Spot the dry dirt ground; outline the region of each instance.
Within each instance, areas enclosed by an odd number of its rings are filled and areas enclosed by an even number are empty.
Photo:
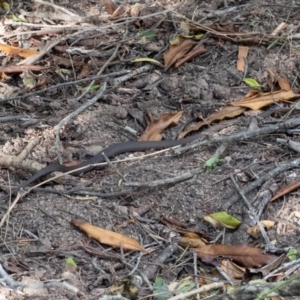
[[[93,171],[78,177],[64,179],[61,183],[51,182],[30,192],[12,210],[7,221],[1,228],[1,264],[14,280],[26,283],[65,278],[81,292],[77,294],[64,287],[49,287],[42,290],[22,290],[23,295],[17,295],[7,287],[0,287],[1,299],[97,299],[113,284],[129,278],[141,279],[141,273],[148,276],[149,283],[153,284],[155,277],[159,275],[168,283],[194,274],[193,255],[182,247],[166,255],[164,260],[160,261],[163,251],[176,244],[180,233],[161,221],[163,216],[179,221],[191,230],[198,231],[213,241],[224,229],[215,229],[202,219],[208,214],[224,210],[245,223],[237,230],[225,230],[219,243],[264,246],[263,238],[254,239],[246,234],[248,209],[241,198],[230,207],[223,206],[237,191],[230,177],[231,173],[241,188],[298,156],[297,152],[277,142],[277,138],[299,140],[298,131],[284,131],[229,142],[221,158],[225,159],[212,170],[206,172],[204,165],[221,144],[213,143],[178,154],[171,150],[144,158],[153,151],[123,154],[113,159],[136,158],[116,164],[117,170],[108,167]],[[179,124],[163,133],[165,139],[174,139],[200,110],[203,118],[208,113],[218,110],[227,103],[244,97],[250,89],[242,80],[244,74],[236,70],[239,43],[205,36],[203,42],[207,50],[205,54],[194,58],[178,68],[171,67],[168,71],[156,66],[113,87],[111,79],[101,99],[68,122],[60,131],[60,149],[56,148],[54,127],[63,119],[94,96],[96,92],[90,92],[78,100],[90,80],[79,85],[64,86],[20,99],[27,107],[15,103],[0,103],[0,117],[24,116],[13,120],[1,119],[0,130],[1,153],[17,155],[33,140],[40,138],[26,158],[44,164],[56,162],[60,156],[64,162],[83,159],[116,142],[136,140],[137,136],[127,131],[126,126],[141,134],[147,126],[145,116],[147,112],[157,119],[162,113],[184,112]],[[94,76],[111,56],[115,48],[120,45],[117,55],[106,67],[103,74],[126,70],[133,71],[148,63],[130,63],[134,58],[155,56],[137,37],[139,32],[153,27],[157,34],[157,45],[160,50],[178,30],[175,14],[170,22],[160,22],[152,16],[138,26],[129,21],[112,29],[108,26],[112,21],[73,22],[53,20],[36,16],[27,17],[34,26],[14,24],[1,25],[1,42],[17,46],[21,37],[30,42],[30,33],[24,36],[16,35],[8,37],[8,33],[40,30],[39,24],[52,25],[58,24],[88,28],[88,24],[96,24],[99,28],[63,42],[34,64],[51,66],[34,74],[43,75],[46,81],[44,86],[26,90],[19,73],[9,73],[10,79],[3,78],[3,88],[7,85],[22,94],[80,78],[81,73],[88,64],[89,68],[84,78]],[[268,49],[268,45],[250,45],[247,60],[247,76],[260,83],[263,91],[270,91],[268,68],[288,79],[293,91],[299,93],[299,44],[296,36],[300,34],[300,3],[296,1],[196,1],[188,0],[180,5],[171,1],[158,2],[146,1],[153,11],[175,8],[181,15],[200,23],[235,23],[242,32],[258,32],[269,35],[282,21],[288,25],[284,32],[296,38],[279,42]],[[275,125],[299,116],[298,100],[272,105],[256,114],[251,113],[210,125],[203,134],[204,140]],[[276,221],[276,225],[268,231],[269,238],[280,248],[292,246],[299,250],[299,215],[300,207],[297,190],[268,205],[260,219]],[[100,227],[121,233],[135,238],[152,251],[138,260],[139,252],[121,252],[92,240],[69,223],[71,219],[79,219]],[[295,167],[270,178],[246,195],[251,203],[260,192],[272,192],[289,183],[299,180],[299,168]],[[107,11],[100,1],[55,1],[54,3],[84,17],[105,15]],[[1,198],[8,194],[9,186],[16,187],[31,176],[30,170],[0,166]],[[28,1],[11,3],[14,14],[19,16],[22,10],[49,13],[53,9]],[[108,56],[100,57],[66,52],[67,45],[111,52]],[[41,37],[32,35],[31,47],[69,35],[68,31]],[[198,174],[180,182],[146,185],[156,180],[166,180],[196,170]],[[152,294],[144,279],[138,289],[139,299]],[[2,52],[1,56],[2,66],[16,65],[20,58],[9,58]],[[78,267],[75,272],[66,270],[66,260],[72,256]],[[7,211],[10,203],[3,199],[0,208],[2,218]],[[199,262],[199,276],[204,276],[210,267]],[[53,59],[55,55],[75,64],[66,65]],[[12,15],[3,9],[1,18],[11,21]],[[137,264],[137,271],[130,273]],[[127,40],[121,40],[126,33]]]

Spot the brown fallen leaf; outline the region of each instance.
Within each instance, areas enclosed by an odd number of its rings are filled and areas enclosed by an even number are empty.
[[[223,271],[230,277],[236,279],[242,279],[245,273],[245,268],[241,267],[229,260],[223,260],[220,262],[220,266]]]
[[[132,251],[138,251],[147,252],[147,250],[134,239],[130,237],[98,227],[84,222],[80,220],[72,219],[70,223],[77,227],[81,230],[85,232],[88,236],[102,243],[110,246],[114,248],[123,248],[123,250]]]
[[[167,70],[186,55],[190,50],[198,44],[198,42],[191,39],[189,39],[181,37],[181,41],[180,44],[172,45],[170,47],[163,55],[164,57],[164,61],[166,69]]]
[[[161,115],[159,119],[154,119],[150,116],[149,115],[150,121],[146,129],[142,135],[140,136],[139,141],[160,141],[162,138],[162,131],[167,128],[170,127],[177,125],[183,113],[183,111],[179,111],[179,112],[171,114],[165,114]]]
[[[285,186],[278,190],[276,194],[274,195],[270,201],[271,202],[272,202],[285,195],[299,188],[300,186],[300,181],[297,181]]]
[[[37,50],[31,49],[26,49],[12,46],[3,44],[0,44],[0,50],[2,50],[6,54],[10,56],[19,56],[25,58],[27,58],[37,54],[38,52]]]
[[[254,267],[261,267],[271,262],[277,258],[277,256],[270,254],[264,254],[261,249],[244,245],[223,245],[211,244],[202,247],[198,249],[193,249],[197,251],[197,256],[203,261],[207,263],[215,265],[218,261],[218,258],[221,257],[230,259],[239,264],[245,267],[253,268]]]
[[[254,226],[248,228],[247,231],[248,234],[257,239],[257,238],[261,236],[261,232],[259,227],[258,225],[254,225]],[[275,222],[273,221],[267,220],[263,220],[259,222],[267,229],[269,229],[275,225]]]
[[[238,58],[237,63],[237,70],[243,72],[244,72],[245,68],[245,63],[246,65],[245,59],[247,58],[248,54],[249,47],[243,46],[239,46]]]
[[[249,96],[237,101],[232,102],[227,105],[231,106],[240,107],[244,107],[249,108],[254,110],[258,110],[266,106],[279,102],[288,101],[296,99],[300,97],[300,94],[295,94],[292,90],[288,91],[280,90],[279,91],[264,93],[256,93],[253,95]]]
[[[185,247],[194,248],[199,248],[207,244],[207,242],[206,240],[201,238],[200,236],[194,233],[187,233],[180,239],[179,244]]]
[[[214,113],[209,116],[205,120],[198,123],[189,127],[183,132],[179,135],[179,139],[183,138],[185,136],[190,132],[199,130],[202,126],[209,125],[213,122],[222,120],[226,118],[232,118],[241,115],[245,110],[245,108],[241,107],[233,107],[227,106],[225,107],[219,111]]]
[[[185,55],[180,59],[179,58],[175,64],[175,68],[177,68],[186,62],[191,60],[192,59],[205,53],[206,51],[205,46],[199,43],[193,48]]]
[[[102,0],[102,3],[105,7],[108,13],[108,14],[112,15],[114,12],[118,7],[112,0]]]
[[[287,79],[288,78],[280,77],[277,80],[279,85],[281,89],[282,90],[287,91],[291,91],[291,87]]]

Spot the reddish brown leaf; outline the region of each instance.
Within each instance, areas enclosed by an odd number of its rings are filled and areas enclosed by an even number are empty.
[[[245,108],[239,107],[232,107],[226,106],[228,107],[225,107],[221,110],[212,114],[204,121],[202,121],[196,124],[191,126],[179,135],[179,138],[183,138],[185,136],[190,132],[199,130],[202,126],[208,125],[215,121],[219,121],[224,119],[227,118],[232,118],[241,114],[245,111]]]
[[[275,194],[271,200],[270,200],[271,202],[276,200],[281,197],[299,188],[300,186],[300,181],[297,181],[283,187],[277,191],[276,196]]]
[[[264,254],[261,249],[253,247],[249,247],[245,245],[220,245],[212,244],[204,246],[199,249],[197,249],[197,253],[198,257],[202,259],[205,263],[216,264],[215,263],[219,257],[227,258],[232,260],[236,262],[245,267],[261,267],[271,262],[277,258],[277,256],[270,254]]]
[[[102,2],[106,9],[108,13],[108,14],[112,15],[114,12],[118,7],[112,0],[102,0]]]
[[[158,119],[150,119],[150,122],[145,131],[140,137],[139,140],[142,141],[158,141],[162,139],[162,135],[161,132],[165,129],[169,127],[177,125],[183,113],[183,111],[179,111],[179,112],[171,114],[164,114]]]
[[[125,236],[121,234],[100,228],[84,222],[80,220],[73,219],[70,223],[79,228],[83,231],[90,237],[100,242],[101,243],[108,245],[114,248],[118,248],[122,247],[124,249],[123,250],[147,252],[148,251],[134,239],[130,237]]]

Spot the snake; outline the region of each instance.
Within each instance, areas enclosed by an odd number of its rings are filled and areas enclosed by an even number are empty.
[[[100,152],[89,159],[82,162],[74,166],[66,166],[62,164],[58,163],[50,164],[43,168],[38,171],[22,184],[17,188],[16,192],[28,186],[36,181],[42,177],[49,174],[53,172],[57,172],[68,173],[72,175],[77,176],[90,171],[94,169],[95,165],[106,161],[105,157],[110,158],[114,157],[121,154],[129,152],[137,152],[144,151],[152,149],[157,150],[178,146],[183,146],[192,142],[198,139],[203,136],[201,132],[197,134],[193,135],[181,139],[175,140],[147,141],[131,141],[115,143],[100,151]]]

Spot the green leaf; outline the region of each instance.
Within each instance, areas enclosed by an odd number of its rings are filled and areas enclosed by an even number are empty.
[[[148,41],[153,42],[157,41],[156,32],[153,30],[146,30],[148,31],[143,31],[139,33],[139,38],[146,38]]]
[[[216,221],[221,225],[226,228],[233,229],[237,228],[241,223],[242,222],[228,214],[224,211],[225,212],[219,212],[208,215],[211,218],[215,221]]]
[[[158,61],[154,59],[149,58],[145,57],[147,58],[138,58],[133,60],[132,62],[148,62],[160,67],[164,67],[163,68],[165,67]]]
[[[218,162],[219,162],[219,158],[215,156],[214,156],[210,158],[206,161],[205,166],[207,171],[208,170],[212,170],[216,167]]]
[[[154,295],[153,299],[156,300],[165,300],[169,298],[170,297],[170,293],[168,287],[163,278],[159,277],[157,277],[154,283],[153,289],[154,287],[153,293],[154,291]]]
[[[260,90],[261,88],[261,87],[257,81],[251,78],[244,78],[243,81],[245,83],[249,86],[254,89]]]
[[[12,20],[15,22],[20,22],[27,23],[27,20],[26,19],[22,19],[18,18],[15,14],[12,13],[12,17],[13,15]]]
[[[275,45],[276,45],[279,40],[279,38],[275,39],[267,48],[269,50]]]
[[[196,35],[181,35],[181,37],[183,37],[187,39],[193,39],[200,40],[203,36],[203,34],[198,34]]]
[[[68,257],[66,260],[65,267],[65,269],[71,272],[75,272],[77,267],[77,264],[75,262],[72,257]]]
[[[195,288],[196,285],[195,284],[194,279],[193,281],[192,277],[187,277],[180,281],[176,289],[175,294],[176,295],[183,294],[188,292]]]
[[[297,258],[297,250],[294,248],[290,248],[287,254],[288,259],[292,261],[296,260]]]
[[[9,3],[5,2],[4,3],[3,1],[2,6],[5,10],[9,10],[10,8],[10,7]]]

